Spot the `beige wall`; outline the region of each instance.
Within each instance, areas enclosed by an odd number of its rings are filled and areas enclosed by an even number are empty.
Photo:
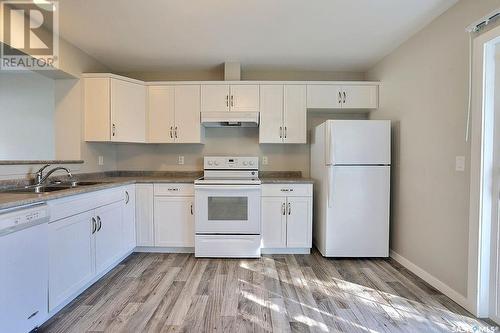
[[[391,249],[431,274],[461,294],[466,296],[467,276],[469,183],[469,162],[465,172],[455,172],[455,156],[465,155],[469,161],[470,146],[465,142],[468,74],[468,35],[465,31],[465,27],[500,6],[500,0],[484,0],[478,1],[462,0],[402,45],[368,72],[367,79],[383,81],[380,91],[381,108],[372,115],[374,119],[393,119],[393,163]]]

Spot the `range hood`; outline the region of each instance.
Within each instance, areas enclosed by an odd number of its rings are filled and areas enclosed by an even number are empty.
[[[201,122],[204,127],[258,127],[259,123],[259,112],[240,112],[225,111],[221,112],[201,112]]]

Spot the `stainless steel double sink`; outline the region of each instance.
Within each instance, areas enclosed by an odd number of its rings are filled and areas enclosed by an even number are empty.
[[[97,185],[106,183],[107,182],[91,181],[76,181],[72,182],[59,182],[51,183],[44,185],[30,185],[22,187],[17,188],[13,188],[7,189],[1,192],[16,193],[45,193],[63,190],[68,189],[78,188],[80,187]]]

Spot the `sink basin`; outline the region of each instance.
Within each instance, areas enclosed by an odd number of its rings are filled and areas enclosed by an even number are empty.
[[[13,193],[44,193],[58,191],[67,189],[76,188],[83,186],[87,186],[98,185],[106,182],[92,181],[81,181],[77,182],[65,183],[59,182],[51,184],[39,186],[32,185],[24,187],[19,188],[15,188],[6,190],[6,192]]]
[[[59,185],[53,186],[47,185],[49,186],[26,186],[26,187],[10,189],[6,190],[6,192],[13,193],[44,193],[58,191],[73,188],[72,186],[68,185]]]

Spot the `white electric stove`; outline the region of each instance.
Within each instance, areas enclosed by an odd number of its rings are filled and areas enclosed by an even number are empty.
[[[195,257],[260,257],[261,230],[261,182],[258,177],[258,157],[232,157],[215,156],[204,158],[204,177],[195,181]]]

